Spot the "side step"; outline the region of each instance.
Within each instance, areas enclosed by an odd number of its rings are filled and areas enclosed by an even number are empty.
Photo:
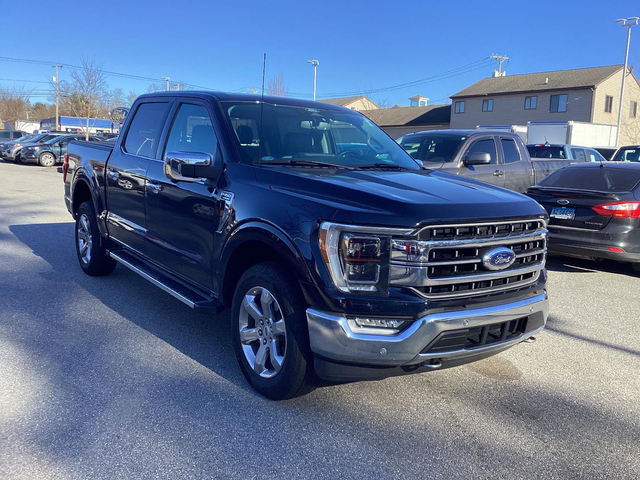
[[[138,256],[130,252],[123,248],[113,248],[107,250],[109,256],[124,266],[130,269],[152,283],[182,302],[201,313],[216,314],[222,311],[224,307],[218,300],[189,286],[185,283],[153,266],[144,261]]]

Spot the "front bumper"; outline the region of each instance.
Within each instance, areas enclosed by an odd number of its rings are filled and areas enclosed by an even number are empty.
[[[543,329],[548,317],[548,296],[546,292],[529,298],[508,303],[480,308],[428,314],[416,320],[406,329],[395,335],[377,335],[356,333],[351,329],[345,316],[308,309],[307,314],[311,348],[316,356],[316,369],[319,375],[327,380],[344,381],[379,378],[399,374],[464,364],[498,353],[522,341]],[[428,353],[422,353],[425,348],[445,333],[517,320],[525,317],[534,319],[524,331],[515,337],[481,346]],[[373,372],[365,372],[365,368],[374,368]]]
[[[38,157],[40,153],[40,151],[39,150],[35,151],[28,150],[28,151],[23,150],[21,154],[21,160],[24,162],[37,162]]]

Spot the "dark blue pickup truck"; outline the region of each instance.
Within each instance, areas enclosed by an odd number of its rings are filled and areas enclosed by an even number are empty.
[[[534,201],[517,193],[453,175],[422,169],[402,148],[363,115],[342,107],[293,99],[204,92],[173,92],[144,95],[136,100],[115,144],[71,142],[64,166],[66,204],[76,223],[76,249],[80,267],[89,275],[107,275],[119,262],[191,307],[210,315],[230,306],[230,328],[236,354],[243,373],[256,390],[269,398],[282,399],[302,394],[323,380],[334,381],[372,380],[405,373],[432,371],[486,358],[527,339],[544,327],[548,313],[545,264],[547,235],[545,211]]]

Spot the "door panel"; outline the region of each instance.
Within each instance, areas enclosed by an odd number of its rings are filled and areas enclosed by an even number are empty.
[[[144,253],[146,225],[145,216],[145,195],[146,173],[155,153],[170,106],[168,102],[141,103],[136,110],[126,134],[122,147],[115,147],[106,165],[106,194],[108,214],[107,220],[110,236],[138,252]]]
[[[500,162],[497,152],[495,141],[491,136],[474,141],[463,155],[462,158],[466,158],[473,153],[478,152],[489,153],[491,156],[491,163],[487,165],[478,165],[466,166],[462,163],[459,168],[459,175],[467,177],[497,186],[504,187],[505,182],[504,167]]]
[[[146,250],[149,257],[154,261],[182,277],[207,289],[212,289],[212,265],[214,237],[219,224],[223,203],[218,197],[214,187],[203,182],[175,181],[168,178],[164,172],[164,163],[160,161],[152,161],[147,174],[148,182],[146,190]],[[168,134],[165,151],[174,151],[210,154],[214,159],[217,149],[217,141],[210,114],[205,106],[200,104],[184,103],[179,106]]]
[[[509,189],[522,193],[524,193],[528,188],[534,184],[534,174],[532,164],[527,160],[528,155],[524,146],[521,147],[512,137],[500,137],[500,144],[502,152],[502,157],[503,169],[505,173],[504,177],[505,181],[504,186]]]

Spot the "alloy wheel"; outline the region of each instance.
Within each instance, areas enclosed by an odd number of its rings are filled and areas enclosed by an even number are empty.
[[[55,162],[55,157],[50,153],[43,153],[40,158],[40,162],[41,166],[49,167],[54,166]]]
[[[91,260],[92,248],[92,238],[89,220],[86,214],[81,214],[77,227],[77,238],[78,250],[81,260],[84,264],[88,264]]]
[[[244,296],[239,314],[239,325],[240,341],[245,358],[254,372],[264,378],[271,378],[278,374],[282,367],[285,357],[287,335],[286,337],[285,321],[278,301],[270,291],[263,287],[256,286],[250,289]]]

